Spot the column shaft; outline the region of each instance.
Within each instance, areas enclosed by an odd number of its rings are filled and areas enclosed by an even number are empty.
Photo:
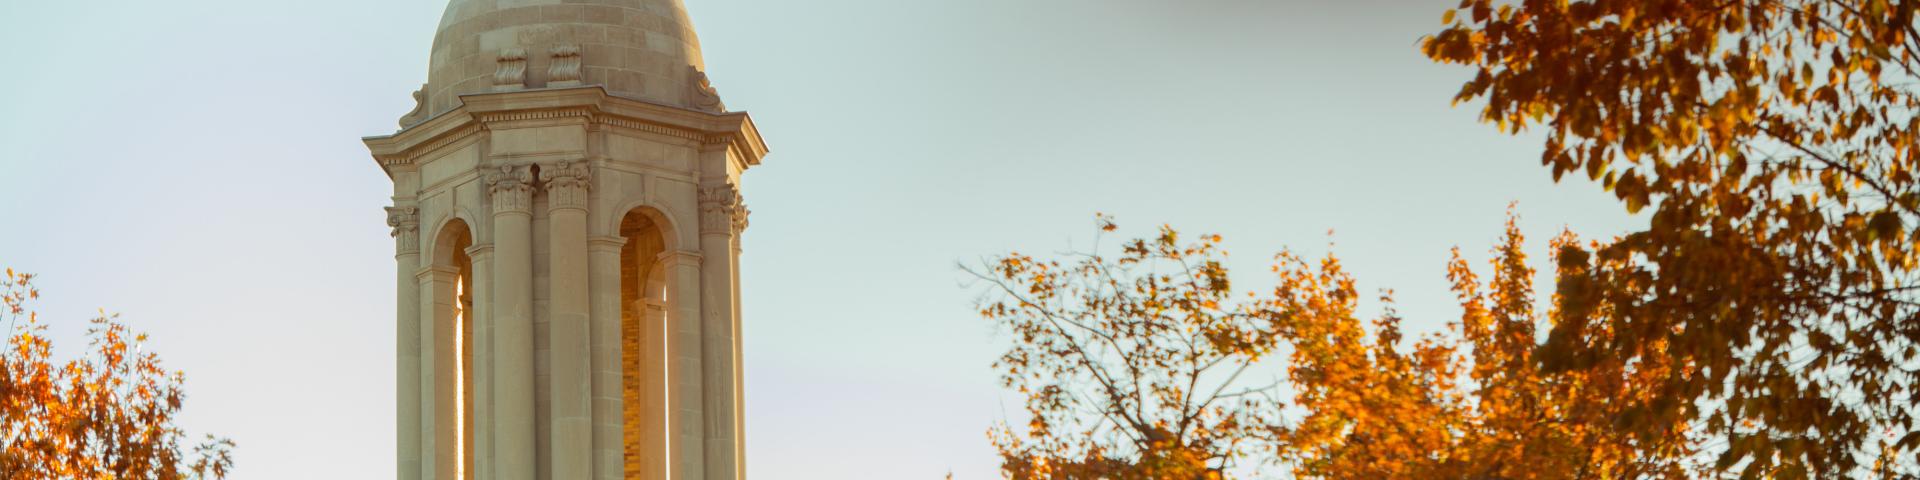
[[[733,480],[741,478],[739,463],[742,455],[738,438],[738,393],[737,342],[739,325],[734,311],[737,297],[735,278],[735,238],[744,224],[746,212],[737,190],[731,185],[722,184],[701,189],[702,315],[703,379],[705,413],[706,471],[708,478]]]
[[[409,207],[388,208],[389,222],[397,243],[396,362],[397,424],[396,435],[397,457],[397,478],[401,480],[421,480],[422,469],[421,382],[420,319],[421,309],[419,281],[416,276],[420,266],[417,208]]]
[[[733,376],[731,383],[734,402],[732,411],[734,440],[735,478],[744,479],[746,474],[744,423],[744,390],[745,384],[744,371],[743,320],[742,293],[740,281],[741,250],[740,246],[746,223],[743,219],[739,224],[741,228],[735,230],[730,258],[731,295],[733,308],[731,312],[734,335],[732,339]]]
[[[528,480],[536,478],[534,375],[532,228],[531,203],[533,178],[526,166],[503,166],[500,171],[489,176],[490,192],[493,199],[494,271],[492,315],[495,329],[494,368],[494,472],[500,480]]]
[[[591,346],[588,341],[590,307],[586,202],[589,172],[585,164],[563,162],[541,171],[548,197],[550,310],[548,318],[551,376],[549,395],[551,419],[550,455],[553,479],[592,479],[592,387]]]

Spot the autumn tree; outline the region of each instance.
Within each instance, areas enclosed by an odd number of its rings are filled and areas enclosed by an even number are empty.
[[[1481,105],[1481,117],[1506,132],[1540,131],[1546,136],[1541,161],[1555,177],[1581,174],[1614,193],[1629,211],[1647,211],[1648,227],[1600,245],[1568,245],[1558,262],[1563,310],[1537,360],[1551,373],[1576,375],[1621,368],[1620,396],[1630,402],[1619,421],[1642,444],[1679,444],[1690,441],[1668,429],[1678,421],[1704,433],[1716,469],[1745,477],[1816,478],[1915,475],[1920,371],[1920,253],[1920,95],[1920,36],[1915,17],[1920,2],[1890,0],[1466,0],[1443,16],[1444,29],[1423,41],[1423,52],[1434,60],[1477,69],[1455,100]]]
[[[1003,454],[1003,470],[1010,478],[1139,479],[1218,479],[1252,453],[1266,449],[1261,435],[1277,414],[1261,388],[1247,388],[1241,379],[1278,346],[1265,310],[1236,300],[1214,236],[1183,244],[1174,230],[1164,229],[1158,238],[1131,241],[1112,259],[1093,251],[1062,262],[1013,253],[968,271],[993,286],[979,313],[1014,335],[1013,347],[996,363],[1005,385],[1023,394],[1031,420],[1023,432],[1004,426],[993,433],[993,441]]]
[[[1457,252],[1447,271],[1465,312],[1444,331],[1409,339],[1388,295],[1381,295],[1385,313],[1364,321],[1354,279],[1332,255],[1313,262],[1289,252],[1276,256],[1272,293],[1232,290],[1217,235],[1184,242],[1174,229],[1163,227],[1157,237],[1128,241],[1112,259],[1095,250],[1047,260],[1013,252],[970,271],[990,285],[980,314],[1011,332],[1013,343],[997,364],[1006,386],[1024,394],[1031,421],[1023,430],[1004,425],[992,431],[1006,477],[1014,479],[1184,479],[1289,477],[1337,479],[1421,478],[1474,479],[1683,478],[1702,471],[1690,442],[1643,442],[1633,433],[1657,421],[1671,435],[1688,438],[1689,422],[1654,418],[1615,422],[1631,412],[1634,378],[1668,365],[1631,365],[1619,359],[1592,359],[1586,370],[1561,371],[1545,368],[1537,332],[1554,324],[1565,309],[1566,295],[1555,295],[1547,311],[1536,312],[1536,288],[1519,229],[1510,222],[1502,242],[1494,249],[1491,278],[1483,281]],[[1554,243],[1571,253],[1578,241],[1568,234]],[[1273,369],[1285,370],[1284,379],[1259,378]]]
[[[0,352],[0,480],[135,479],[223,479],[231,468],[230,441],[211,437],[187,450],[184,431],[173,423],[185,399],[182,373],[163,370],[156,354],[139,349],[146,336],[135,333],[110,315],[91,320],[89,354],[62,364],[55,363],[45,325],[27,306],[40,295],[32,285],[33,276],[8,270],[0,285],[0,323],[6,324],[6,349]]]

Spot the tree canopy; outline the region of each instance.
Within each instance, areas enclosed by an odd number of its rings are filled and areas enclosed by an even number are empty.
[[[1509,2],[1466,0],[1443,15],[1444,29],[1426,39],[1422,51],[1433,60],[1475,68],[1455,101],[1481,105],[1481,118],[1510,133],[1539,129],[1546,135],[1541,161],[1554,175],[1581,174],[1598,181],[1632,211],[1649,210],[1649,227],[1589,248],[1571,248],[1562,254],[1558,273],[1564,312],[1548,332],[1540,361],[1551,373],[1573,375],[1624,367],[1622,426],[1642,444],[1688,442],[1668,429],[1682,423],[1704,435],[1716,469],[1747,477],[1830,478],[1914,473],[1920,328],[1915,242],[1920,241],[1920,97],[1916,96],[1919,2],[1891,0],[1529,0]]]
[[[32,285],[33,276],[8,269],[0,280],[0,319],[8,336],[0,356],[0,480],[137,479],[223,479],[232,466],[230,441],[211,437],[187,450],[185,432],[173,422],[184,403],[183,373],[164,371],[156,354],[139,349],[146,338],[108,315],[93,319],[88,334],[91,340],[88,354],[62,364],[53,361],[53,343],[45,334],[46,325],[27,306],[40,295]]]
[[[1332,255],[1313,262],[1289,252],[1276,256],[1274,290],[1263,292],[1233,290],[1217,234],[1188,241],[1167,226],[1155,237],[1127,241],[1113,258],[1098,251],[1069,253],[1050,260],[1012,252],[971,271],[991,286],[980,307],[984,318],[1011,331],[1014,342],[998,363],[1005,385],[1025,394],[1030,421],[1022,430],[1004,425],[992,431],[1006,477],[1016,479],[1198,479],[1263,477],[1351,479],[1404,478],[1681,478],[1701,470],[1694,442],[1646,442],[1636,433],[1655,424],[1675,438],[1691,438],[1693,424],[1670,417],[1621,421],[1639,393],[1628,388],[1652,367],[1599,358],[1577,371],[1550,369],[1536,335],[1566,314],[1565,295],[1556,295],[1542,313],[1520,230],[1510,222],[1484,279],[1457,251],[1447,270],[1464,313],[1444,331],[1409,340],[1389,295],[1382,295],[1385,314],[1363,321],[1355,280]],[[1568,234],[1553,242],[1565,254],[1576,254],[1579,241]],[[1260,377],[1282,369],[1285,376]]]

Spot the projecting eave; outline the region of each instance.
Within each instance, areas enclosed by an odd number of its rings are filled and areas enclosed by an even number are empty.
[[[769,150],[750,116],[744,112],[706,112],[611,95],[603,87],[592,85],[580,87],[522,90],[462,95],[460,107],[390,135],[363,138],[374,158],[391,177],[395,168],[410,168],[415,159],[484,130],[488,124],[534,118],[582,118],[592,122],[684,138],[708,145],[724,145],[738,154],[743,168],[759,165]]]

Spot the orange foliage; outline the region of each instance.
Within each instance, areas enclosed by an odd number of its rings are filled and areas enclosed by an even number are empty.
[[[195,447],[191,456],[182,449],[183,432],[172,423],[184,400],[181,374],[164,372],[155,353],[139,351],[145,335],[137,335],[107,315],[92,321],[90,355],[57,366],[52,360],[52,345],[36,315],[25,308],[39,294],[31,285],[33,276],[8,270],[0,283],[0,319],[5,321],[8,335],[4,351],[0,351],[0,480],[224,478],[231,466],[230,441],[211,438]]]
[[[1042,260],[1016,253],[997,259],[975,275],[993,285],[980,313],[1014,333],[1014,344],[998,363],[1005,385],[1025,395],[1032,421],[1023,431],[1002,425],[991,433],[1008,479],[1197,479],[1279,476],[1336,479],[1424,478],[1459,479],[1683,478],[1698,470],[1691,442],[1648,442],[1634,433],[1655,424],[1675,438],[1688,438],[1690,424],[1670,418],[1630,418],[1635,377],[1665,365],[1629,365],[1617,359],[1589,359],[1588,369],[1549,369],[1537,330],[1562,319],[1565,299],[1557,294],[1548,311],[1538,313],[1522,236],[1510,221],[1504,241],[1494,250],[1492,277],[1484,283],[1457,253],[1447,269],[1465,313],[1445,331],[1409,342],[1388,296],[1385,315],[1362,321],[1353,278],[1332,255],[1314,263],[1287,252],[1276,257],[1277,287],[1269,294],[1232,292],[1216,235],[1181,244],[1178,233],[1164,226],[1157,238],[1128,241],[1117,259],[1096,253],[1071,254],[1068,260]],[[1262,365],[1285,366],[1284,382],[1249,382]],[[1554,242],[1572,255],[1576,241],[1568,235]]]
[[[1638,443],[1666,453],[1686,448],[1672,426],[1684,423],[1707,438],[1716,471],[1748,477],[1821,478],[1920,476],[1920,418],[1920,296],[1920,176],[1920,29],[1915,28],[1920,2],[1893,0],[1521,0],[1465,0],[1442,17],[1446,28],[1423,43],[1423,52],[1435,61],[1476,68],[1455,101],[1483,103],[1482,118],[1511,133],[1538,127],[1547,135],[1542,160],[1555,176],[1582,173],[1612,191],[1630,212],[1652,207],[1649,228],[1600,245],[1567,245],[1560,262],[1562,312],[1539,359],[1554,372],[1601,377],[1620,403],[1619,423]]]

